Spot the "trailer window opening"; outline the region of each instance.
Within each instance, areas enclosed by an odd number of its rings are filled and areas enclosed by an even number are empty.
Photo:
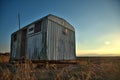
[[[29,29],[29,32],[33,31],[33,27]]]

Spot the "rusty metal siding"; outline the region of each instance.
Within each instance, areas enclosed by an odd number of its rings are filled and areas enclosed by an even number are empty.
[[[61,18],[54,16],[50,15],[46,17],[45,17],[40,20],[33,23],[27,26],[27,27],[20,30],[14,33],[11,37],[11,58],[19,59],[23,56],[24,56],[30,59],[35,60],[61,60],[74,59],[75,57],[75,31],[73,27],[68,22]],[[17,37],[17,40],[15,41],[14,42],[13,38],[16,33]],[[40,26],[40,28],[36,28],[39,27],[39,24]],[[40,24],[38,23],[40,22]],[[38,31],[35,31],[36,30]]]
[[[11,39],[12,41],[11,46],[12,44],[11,49],[11,54],[12,58],[15,58],[17,51],[17,41],[14,41],[13,43],[13,38]],[[12,37],[13,37],[13,36],[12,35]]]
[[[67,22],[67,21],[63,19],[53,15],[49,15],[48,18],[50,20],[57,23],[57,24],[61,24],[60,25],[65,27],[73,31],[75,31],[73,26]]]
[[[26,46],[26,41],[27,37],[26,39],[27,35],[27,29],[26,28],[21,31],[22,32],[21,39],[21,50],[19,51],[21,51],[20,55],[22,58],[25,57],[26,53],[26,48],[27,44]]]
[[[70,27],[72,26],[70,24],[69,26],[69,27],[67,26],[64,26],[58,23],[59,22],[54,22],[52,18],[52,21],[50,18],[48,21],[48,26],[47,30],[48,34],[47,33],[48,43],[48,51],[47,51],[49,56],[49,60],[61,60],[70,59],[74,59],[75,57],[75,42],[74,35],[75,37],[74,30],[72,30],[69,28]],[[66,28],[68,30],[68,34],[66,35],[63,33]]]
[[[17,49],[16,58],[20,59],[20,55],[21,51],[20,52],[21,46],[21,31],[18,31],[17,36]]]
[[[46,27],[47,23],[47,20],[45,18],[42,22],[41,26],[42,32],[41,30],[42,34],[42,49],[40,53],[42,55],[40,55],[42,60],[47,60],[48,59],[47,56],[46,47],[47,49],[46,43],[47,39],[46,41],[47,33],[47,25]]]
[[[12,40],[11,38],[12,42],[12,45],[11,43],[12,47],[11,54],[12,58],[15,58],[20,59],[21,55],[20,56],[21,50],[21,34],[22,36],[21,31],[19,31],[17,32],[12,35]],[[16,34],[16,40],[14,42],[14,37]]]
[[[42,50],[42,34],[41,33],[37,33],[39,34],[29,35],[27,38],[27,55],[26,56],[30,58],[28,59],[39,59],[41,48]]]
[[[36,33],[34,33],[34,28],[35,26],[30,27],[32,26],[31,25],[29,26],[27,32],[28,30],[27,34],[28,32],[27,39],[27,55],[25,56],[29,57],[29,59],[37,60],[38,59],[42,59],[40,60],[45,59],[47,59],[46,52],[46,27],[45,29],[46,25],[46,22],[44,21],[42,21],[42,23],[40,27],[41,27],[41,31]],[[29,29],[32,28],[33,27],[33,31],[29,33]],[[34,25],[33,23],[32,25]]]

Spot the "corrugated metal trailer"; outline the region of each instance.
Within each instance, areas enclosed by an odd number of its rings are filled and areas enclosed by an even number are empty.
[[[32,60],[67,60],[74,59],[75,57],[75,30],[73,26],[71,25],[65,20],[56,16],[50,14],[30,24],[19,30],[15,32],[11,35],[11,54],[10,59],[12,60],[16,59],[20,59],[24,57],[28,58]]]

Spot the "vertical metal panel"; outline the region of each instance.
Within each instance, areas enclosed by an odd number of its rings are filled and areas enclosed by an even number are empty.
[[[19,31],[18,30],[17,37],[17,51],[15,57],[19,59],[20,51],[20,45],[21,39],[20,41],[21,36],[21,32]]]
[[[37,33],[28,34],[27,37],[27,56],[31,59],[35,59],[33,60],[37,59],[35,60],[40,59],[42,60],[43,59],[47,59],[46,54],[46,21],[42,21],[41,27],[41,31]]]
[[[26,46],[27,33],[27,29],[26,28],[22,30],[21,33],[21,43],[20,41],[21,45],[21,50],[20,48],[21,53],[20,54],[21,58],[25,57],[26,53],[26,48],[27,44]]]
[[[61,25],[58,23],[53,21],[53,18],[51,21],[49,17],[48,24],[48,34],[47,39],[48,37],[48,42],[49,46],[47,47],[49,47],[48,51],[50,58],[48,59],[53,60],[59,60],[70,59],[74,59],[75,57],[75,50],[74,52],[75,48],[74,50],[75,46],[75,44],[74,40],[75,42],[74,35],[75,37],[74,30],[73,31],[68,28],[70,27],[66,27],[69,25],[65,26]],[[66,29],[68,30],[68,34],[66,35],[62,32]],[[66,23],[65,21],[64,23]],[[69,26],[71,26],[70,24]]]
[[[40,56],[40,52],[42,49],[42,34],[40,33],[38,34],[32,35],[27,37],[27,56],[31,59],[40,59],[41,57]]]
[[[45,18],[42,22],[41,28],[42,26],[42,32],[41,30],[42,34],[42,49],[40,53],[41,54],[43,55],[41,55],[43,60],[47,60],[48,59],[47,56],[47,51],[46,50],[47,46],[46,42],[47,32],[47,25],[46,27],[47,23],[47,20]]]
[[[12,47],[11,53],[12,52],[11,54],[12,58],[20,59],[21,47],[21,35],[22,35],[21,31],[18,31],[12,35],[12,45],[11,43]],[[15,42],[14,39],[15,37],[13,36],[16,36],[16,38]]]
[[[12,48],[11,54],[12,58],[15,58],[15,56],[17,52],[17,41],[16,41],[12,42],[11,46],[12,44],[11,50]]]

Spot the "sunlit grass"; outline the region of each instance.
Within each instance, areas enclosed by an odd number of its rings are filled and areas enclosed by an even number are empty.
[[[0,66],[0,80],[119,80],[120,78],[119,76],[120,72],[120,64],[119,59],[108,59],[106,58],[105,60],[103,59],[96,60],[92,59],[90,61],[89,57],[88,59],[84,59],[82,60],[77,59],[77,65],[68,65],[58,64],[60,65],[47,64],[44,66],[40,66],[40,64],[35,64],[33,63],[29,60],[25,61],[25,63],[18,63],[18,62],[14,64],[6,63],[1,63]]]

